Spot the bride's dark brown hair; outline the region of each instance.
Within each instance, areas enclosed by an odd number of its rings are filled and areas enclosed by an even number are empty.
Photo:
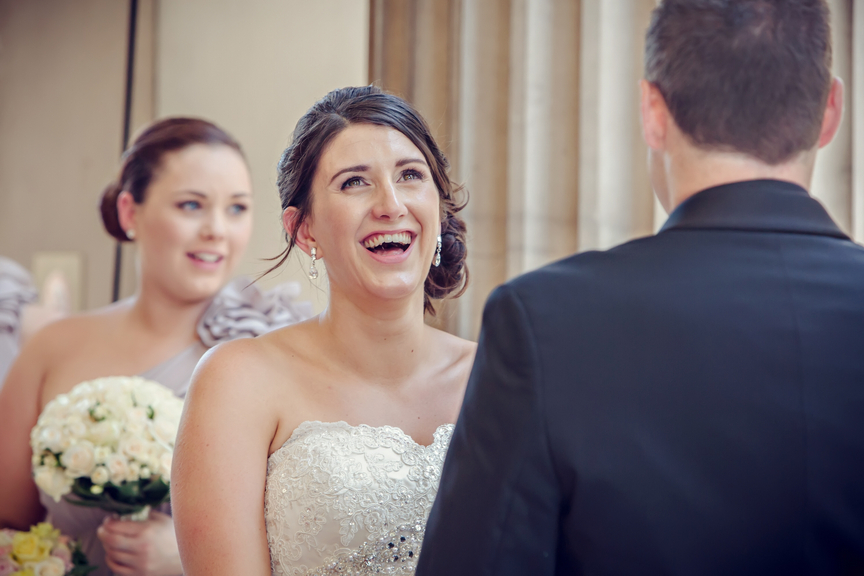
[[[374,86],[340,88],[329,93],[311,107],[297,123],[291,143],[284,152],[279,162],[277,184],[283,210],[296,206],[295,227],[308,219],[311,209],[311,186],[320,157],[330,142],[347,127],[356,124],[370,124],[393,128],[407,137],[422,153],[429,167],[440,197],[442,214],[441,235],[442,240],[441,261],[439,267],[431,267],[424,286],[424,308],[427,313],[436,314],[431,300],[459,296],[465,291],[468,278],[465,222],[456,215],[467,204],[467,195],[462,187],[454,184],[448,176],[449,163],[432,136],[428,126],[420,115],[409,103]],[[295,246],[295,239],[286,233],[287,246],[270,272],[283,264]],[[460,202],[454,197],[465,194],[466,199]]]
[[[104,226],[107,232],[117,240],[123,242],[128,241],[126,233],[120,225],[117,204],[118,195],[124,190],[130,192],[136,205],[145,201],[145,192],[162,162],[163,156],[167,153],[180,150],[194,144],[219,145],[228,146],[244,156],[240,146],[234,138],[213,123],[198,118],[173,117],[156,122],[142,131],[122,156],[122,165],[118,178],[106,187],[101,197],[100,210]]]

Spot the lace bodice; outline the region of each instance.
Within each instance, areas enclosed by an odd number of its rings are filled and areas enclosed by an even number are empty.
[[[293,433],[286,443],[269,457],[265,495],[265,515],[273,575],[290,576],[336,574],[413,574],[427,519],[437,492],[442,467],[454,426],[448,423],[437,428],[432,444],[427,447],[418,444],[398,427],[352,426],[344,422],[303,422]]]

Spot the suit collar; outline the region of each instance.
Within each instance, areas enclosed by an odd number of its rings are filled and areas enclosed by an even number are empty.
[[[674,210],[660,231],[676,229],[717,229],[799,233],[831,236],[844,239],[850,239],[838,227],[820,203],[809,195],[806,190],[793,183],[774,180],[755,180],[722,185],[704,190],[687,199]]]

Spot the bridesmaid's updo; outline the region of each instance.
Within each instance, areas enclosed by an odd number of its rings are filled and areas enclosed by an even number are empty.
[[[117,200],[120,193],[125,190],[131,194],[136,204],[144,203],[146,190],[160,166],[163,157],[166,153],[180,150],[193,144],[226,145],[244,156],[237,141],[226,132],[214,124],[204,120],[194,118],[176,117],[162,120],[151,125],[141,132],[122,157],[122,165],[118,178],[106,187],[101,197],[100,208],[103,223],[107,232],[121,243],[129,240],[120,224],[117,207]]]
[[[465,193],[464,189],[452,182],[448,175],[449,163],[435,141],[426,122],[409,103],[374,86],[335,89],[312,106],[297,123],[291,143],[284,152],[278,165],[277,185],[283,210],[293,206],[297,208],[297,225],[306,220],[311,212],[311,185],[319,160],[329,143],[344,129],[354,124],[370,124],[388,127],[401,132],[421,151],[429,167],[441,201],[442,215],[442,241],[441,262],[438,267],[431,267],[425,282],[424,309],[431,314],[436,314],[430,300],[459,296],[466,290],[468,277],[465,222],[456,215],[466,206],[467,198],[460,202],[455,197]],[[288,245],[278,258],[275,269],[287,259],[296,241],[286,234]]]

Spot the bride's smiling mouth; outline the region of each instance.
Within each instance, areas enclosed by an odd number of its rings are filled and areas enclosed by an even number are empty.
[[[366,237],[361,243],[364,248],[372,255],[375,260],[388,263],[399,262],[405,259],[413,246],[417,235],[409,231],[400,231],[398,232],[375,232]]]

